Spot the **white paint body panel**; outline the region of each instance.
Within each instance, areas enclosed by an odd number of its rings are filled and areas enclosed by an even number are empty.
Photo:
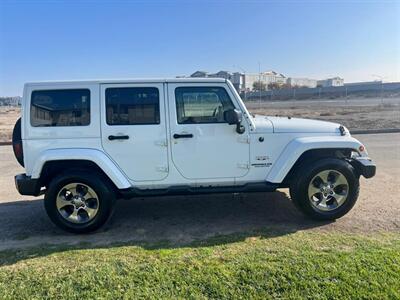
[[[164,83],[154,83],[138,84],[107,84],[101,85],[101,134],[102,146],[105,151],[125,173],[131,181],[137,182],[144,181],[158,181],[164,179],[168,174],[167,138],[166,125],[166,116],[164,98]],[[108,125],[106,121],[106,115],[105,90],[108,88],[134,88],[145,87],[157,88],[159,92],[160,102],[160,124],[142,125]],[[129,136],[129,140],[113,140],[111,141],[107,138],[111,135],[125,135]]]
[[[340,124],[329,122],[317,120],[303,119],[298,118],[278,117],[269,117],[268,115],[267,119],[273,123],[274,133],[333,133],[340,134],[339,128]]]
[[[95,81],[39,83],[26,84],[24,90],[22,117],[22,133],[26,174],[38,179],[45,161],[60,160],[88,160],[94,162],[105,172],[119,189],[133,187],[147,189],[163,188],[177,185],[208,186],[242,185],[251,182],[264,182],[280,183],[284,178],[301,154],[308,150],[326,148],[348,148],[356,150],[362,144],[348,134],[341,136],[337,124],[319,121],[258,116],[252,118],[242,101],[230,82],[222,79],[151,79],[147,80],[99,80]],[[226,89],[235,107],[243,112],[242,125],[247,129],[243,135],[236,133],[234,125],[222,124],[177,124],[174,89],[182,86],[218,86]],[[91,121],[89,126],[63,127],[30,127],[30,96],[32,91],[42,89],[64,89],[66,88],[89,88],[91,93]],[[160,90],[160,126],[137,125],[123,126],[108,126],[105,121],[105,107],[104,94],[105,88],[114,86],[123,87],[137,86],[156,87]],[[108,141],[108,135],[128,134],[132,139],[121,141]],[[194,139],[173,139],[173,133],[193,133]],[[362,155],[367,156],[365,150]]]
[[[203,124],[177,124],[177,120],[175,96],[175,89],[179,87],[200,87],[205,85],[197,83],[177,84],[173,83],[168,85],[170,124],[170,135],[172,158],[172,162],[183,177],[193,180],[201,179],[224,178],[233,182],[235,177],[243,177],[249,170],[249,142],[248,144],[249,127],[247,126],[245,134],[239,135],[235,130],[236,127],[225,123]],[[174,139],[173,134],[192,134],[193,138]],[[236,109],[240,109],[238,104],[228,88],[226,89]],[[206,86],[221,86],[218,84],[210,83]]]

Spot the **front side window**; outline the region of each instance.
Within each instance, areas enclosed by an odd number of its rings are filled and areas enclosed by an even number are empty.
[[[190,124],[213,123],[226,123],[224,119],[224,112],[228,110],[234,109],[231,99],[225,89],[221,87],[180,87],[175,89],[177,116],[177,120],[179,124]]]
[[[160,124],[159,97],[159,91],[157,88],[149,87],[125,87],[123,88],[107,88],[105,92],[106,96],[106,119],[108,125],[137,125],[156,124]]]
[[[33,91],[31,95],[31,125],[35,127],[69,126],[85,126],[90,124],[90,90],[86,89],[67,89],[65,90],[41,90]]]

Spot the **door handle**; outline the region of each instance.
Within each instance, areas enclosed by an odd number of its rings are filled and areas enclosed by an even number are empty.
[[[193,134],[175,134],[174,133],[173,138],[177,139],[182,138],[193,138]]]
[[[128,140],[129,138],[129,136],[127,135],[109,135],[108,138],[110,141],[115,140]]]

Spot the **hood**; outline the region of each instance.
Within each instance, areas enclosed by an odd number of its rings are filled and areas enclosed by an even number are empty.
[[[341,134],[339,127],[342,125],[330,122],[316,120],[296,118],[280,117],[266,117],[273,125],[273,129],[275,133],[335,133],[339,135]]]
[[[269,119],[268,117],[260,115],[256,115],[254,116],[253,117],[253,121],[255,125],[256,129],[256,133],[273,133],[273,124]]]

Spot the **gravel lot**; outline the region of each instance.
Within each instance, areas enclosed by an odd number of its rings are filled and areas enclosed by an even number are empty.
[[[112,219],[100,232],[87,235],[72,235],[57,229],[48,219],[44,211],[42,198],[20,196],[15,189],[12,176],[23,171],[17,164],[13,156],[11,148],[7,146],[0,147],[0,184],[1,188],[0,201],[0,249],[30,247],[45,244],[72,244],[83,243],[104,244],[130,241],[134,243],[149,243],[168,242],[174,245],[184,245],[196,240],[202,240],[213,236],[237,233],[252,236],[258,231],[266,231],[273,235],[283,235],[302,230],[329,230],[366,233],[381,231],[391,231],[400,232],[400,203],[399,199],[400,173],[400,134],[378,134],[356,136],[366,145],[371,157],[376,161],[378,167],[377,176],[369,180],[361,179],[361,193],[358,202],[351,212],[341,219],[331,223],[312,222],[306,219],[294,208],[285,190],[272,193],[253,193],[238,195],[226,194],[199,196],[186,196],[124,200],[119,201]]]

